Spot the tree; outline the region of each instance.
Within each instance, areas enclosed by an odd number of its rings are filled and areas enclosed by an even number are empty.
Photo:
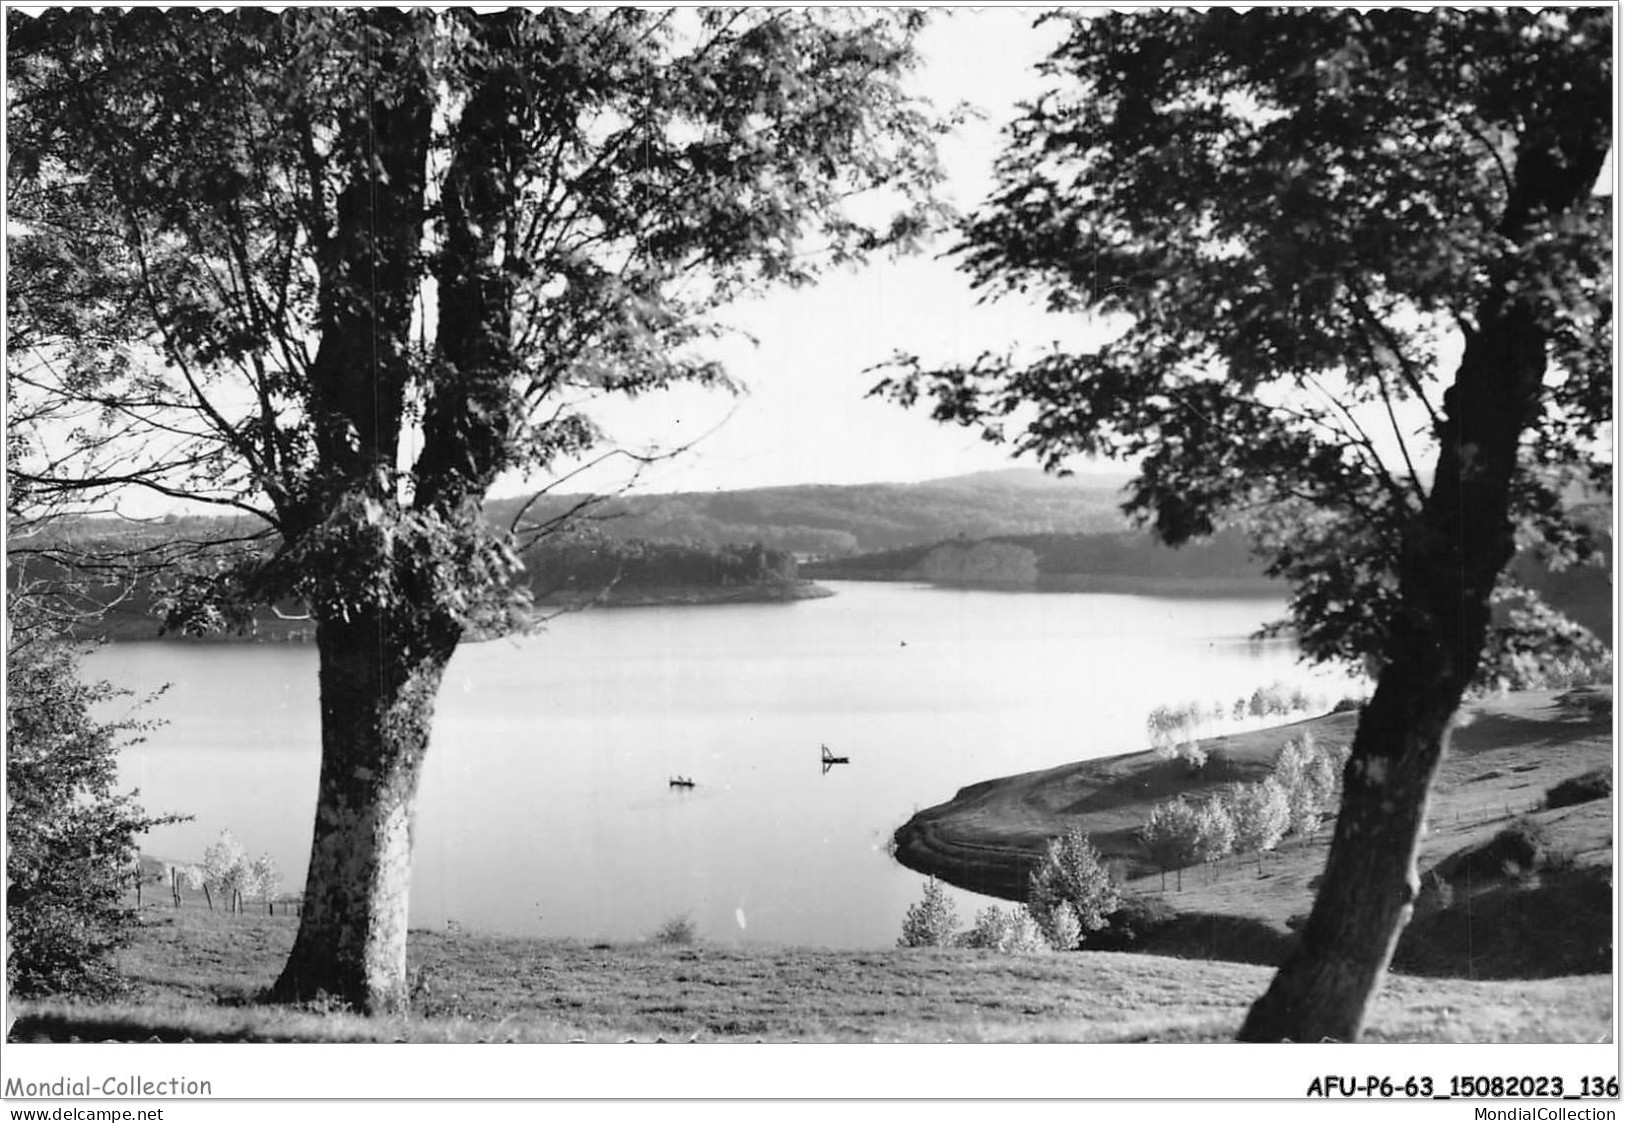
[[[1163,882],[1165,888],[1165,873],[1170,868],[1180,871],[1176,885],[1182,891],[1182,869],[1199,861],[1198,838],[1198,812],[1183,796],[1153,806],[1139,832],[1151,859],[1164,875]]]
[[[1288,806],[1289,831],[1309,837],[1317,830],[1325,812],[1333,803],[1337,793],[1339,768],[1347,758],[1337,750],[1317,742],[1310,732],[1298,737],[1289,739],[1277,755],[1272,778],[1283,790]]]
[[[203,864],[205,887],[217,890],[228,911],[234,913],[241,912],[241,898],[249,893],[253,878],[250,863],[245,850],[229,830],[222,830],[216,842],[206,848]]]
[[[705,351],[727,301],[892,248],[907,249],[935,216],[934,121],[899,88],[922,17],[909,13],[547,8],[496,12],[369,9],[54,11],[35,17],[9,12],[9,185],[19,243],[53,290],[81,296],[73,344],[34,356],[26,374],[34,398],[94,408],[86,423],[18,466],[17,479],[38,491],[94,498],[120,486],[215,505],[242,518],[232,537],[252,548],[176,585],[174,625],[243,625],[251,605],[303,603],[314,620],[322,709],[322,763],[301,927],[272,997],[294,1001],[326,994],[369,1012],[403,1007],[413,804],[443,670],[462,637],[520,625],[510,577],[528,525],[489,526],[480,507],[494,480],[563,474],[603,449],[590,402],[685,383],[728,386],[727,374]]]
[[[1215,793],[1194,806],[1194,821],[1195,831],[1194,848],[1198,859],[1204,863],[1213,863],[1235,852],[1237,837],[1236,825],[1231,815],[1230,806],[1222,793]]]
[[[1109,915],[1119,907],[1119,893],[1099,854],[1081,828],[1073,827],[1063,836],[1049,840],[1044,859],[1030,875],[1027,908],[1057,950],[1073,950],[1083,934],[1106,927]]]
[[[952,944],[958,925],[957,909],[941,883],[934,878],[927,879],[921,901],[910,905],[906,911],[898,947],[944,947]]]
[[[1226,789],[1224,796],[1235,833],[1235,850],[1242,852],[1251,851],[1261,856],[1264,851],[1274,849],[1290,826],[1290,806],[1286,790],[1271,776],[1249,784],[1232,784]]]
[[[138,835],[174,818],[146,815],[134,794],[116,791],[116,755],[139,736],[142,726],[134,721],[96,721],[91,711],[121,694],[104,683],[87,683],[79,678],[77,650],[55,636],[50,616],[13,590],[7,631],[6,676],[7,990],[16,995],[69,994],[103,996],[121,987],[110,953],[125,943],[137,916],[123,903],[136,865]]]
[[[1416,894],[1415,852],[1431,784],[1464,690],[1487,675],[1495,631],[1491,604],[1520,539],[1557,560],[1595,556],[1590,534],[1564,510],[1564,485],[1612,486],[1603,433],[1612,419],[1610,199],[1594,192],[1611,146],[1611,12],[1605,9],[1431,10],[1252,9],[1064,15],[1066,38],[1041,67],[1049,85],[1010,129],[994,195],[964,226],[959,260],[988,296],[1031,293],[1057,313],[1097,315],[1112,336],[1092,353],[990,354],[941,370],[904,356],[877,390],[910,404],[926,394],[938,419],[975,426],[1058,469],[1075,453],[1137,459],[1126,507],[1174,545],[1242,522],[1272,574],[1290,581],[1290,622],[1307,657],[1370,665],[1378,680],[1358,726],[1326,874],[1300,943],[1241,1028],[1246,1040],[1355,1039]]]
[[[283,877],[279,867],[272,856],[267,853],[253,860],[249,866],[247,895],[266,904],[268,912],[283,883]]]

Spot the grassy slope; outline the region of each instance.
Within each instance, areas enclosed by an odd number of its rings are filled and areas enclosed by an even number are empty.
[[[1611,719],[1570,715],[1556,704],[1554,692],[1530,692],[1484,702],[1455,735],[1435,788],[1419,866],[1425,871],[1461,853],[1482,846],[1524,814],[1548,833],[1554,868],[1516,878],[1451,878],[1458,907],[1420,915],[1395,961],[1401,968],[1435,974],[1501,977],[1594,970],[1611,959],[1612,800],[1602,800],[1556,811],[1531,810],[1557,781],[1612,764]],[[1267,774],[1276,751],[1288,736],[1310,731],[1323,742],[1347,743],[1357,718],[1351,712],[1209,741],[1213,761],[1201,777],[1146,751],[973,784],[943,804],[920,812],[897,833],[897,856],[906,866],[975,891],[1017,900],[1025,895],[1027,873],[1051,838],[1077,823],[1129,876],[1130,889],[1159,892],[1165,881],[1151,869],[1135,833],[1153,802],[1235,780],[1253,780]],[[1324,861],[1329,828],[1312,841],[1290,840],[1260,864],[1252,857],[1229,858],[1212,870],[1187,870],[1178,881],[1169,874],[1164,899],[1182,918],[1137,950],[1274,964],[1293,939],[1288,921],[1308,911]]]
[[[1221,1041],[1230,1039],[1271,973],[1262,967],[1104,952],[1015,956],[965,950],[914,949],[871,952],[595,944],[414,931],[408,952],[417,993],[411,1018],[374,1020],[252,1006],[249,997],[273,979],[292,941],[296,920],[157,908],[148,911],[141,938],[123,956],[136,993],[118,1006],[16,1003],[12,1040],[546,1041],[651,1039],[853,1041]],[[1611,1030],[1612,984],[1606,976],[1511,982],[1393,978],[1376,1004],[1368,1040],[1479,1041],[1592,1041]]]

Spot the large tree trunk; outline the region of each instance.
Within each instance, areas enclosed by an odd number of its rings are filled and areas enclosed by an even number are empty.
[[[1464,414],[1500,414],[1496,446],[1449,444],[1441,454],[1434,493],[1407,536],[1400,577],[1403,608],[1378,685],[1361,718],[1343,780],[1342,805],[1321,887],[1298,948],[1248,1015],[1240,1035],[1243,1041],[1353,1041],[1359,1036],[1370,999],[1378,989],[1420,887],[1415,862],[1432,783],[1446,747],[1450,723],[1478,666],[1490,621],[1490,595],[1515,546],[1507,503],[1521,417],[1532,395],[1501,398],[1479,394]],[[1516,362],[1538,383],[1545,362],[1538,332],[1523,341]],[[1463,364],[1497,361],[1491,342],[1471,343]],[[1481,427],[1459,429],[1489,436]]]
[[[1298,948],[1250,1011],[1239,1036],[1248,1041],[1356,1040],[1419,890],[1415,857],[1425,823],[1429,791],[1445,750],[1453,716],[1477,672],[1490,623],[1490,598],[1501,571],[1515,552],[1509,501],[1520,437],[1538,402],[1546,363],[1544,334],[1521,304],[1485,304],[1478,331],[1469,337],[1446,408],[1438,467],[1430,498],[1407,529],[1400,562],[1401,611],[1391,630],[1384,670],[1361,718],[1343,780],[1342,804],[1322,884]]]
[[[429,738],[435,697],[455,641],[430,647],[410,643],[376,615],[348,621],[323,621],[317,626],[322,724],[322,761],[312,849],[299,929],[292,952],[270,996],[276,1001],[302,1001],[326,995],[364,1013],[388,1013],[403,1010],[406,1000],[406,943],[415,797]]]
[[[1478,331],[1470,335],[1446,405],[1435,484],[1422,510],[1407,528],[1399,565],[1401,604],[1376,689],[1361,718],[1343,780],[1342,804],[1324,877],[1299,946],[1249,1013],[1239,1036],[1246,1041],[1351,1041],[1357,1039],[1419,890],[1416,855],[1425,822],[1429,791],[1447,744],[1449,728],[1465,691],[1476,675],[1491,621],[1490,599],[1502,570],[1515,551],[1510,499],[1521,435],[1537,407],[1546,366],[1545,334],[1525,305],[1500,299],[1481,306]]]
[[[1345,772],[1341,809],[1322,883],[1299,946],[1249,1012],[1238,1036],[1245,1041],[1357,1040],[1419,890],[1416,858],[1431,789],[1460,700],[1477,673],[1490,623],[1490,599],[1501,571],[1513,555],[1512,494],[1522,435],[1537,417],[1547,365],[1547,336],[1512,255],[1512,263],[1496,266],[1467,337],[1454,384],[1445,395],[1438,466],[1429,499],[1406,529],[1399,565],[1400,611],[1390,630],[1384,668],[1361,720]],[[1521,141],[1499,234],[1516,245],[1542,217],[1585,204],[1610,147],[1607,112],[1586,104],[1561,107]]]

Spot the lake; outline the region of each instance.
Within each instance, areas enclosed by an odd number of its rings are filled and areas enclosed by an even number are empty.
[[[863,948],[891,946],[923,880],[888,857],[888,838],[910,814],[980,780],[1146,747],[1145,716],[1160,703],[1230,703],[1275,680],[1304,686],[1330,703],[1348,689],[1347,680],[1299,665],[1290,643],[1250,643],[1248,634],[1283,611],[1280,601],[969,591],[882,583],[830,582],[836,597],[782,604],[594,610],[555,618],[539,636],[462,646],[448,669],[420,794],[412,906],[413,925],[579,938],[636,939],[687,913],[705,940]],[[270,852],[294,888],[305,875],[319,761],[315,648],[297,645],[133,643],[109,645],[87,660],[86,671],[144,693],[171,684],[142,714],[166,722],[122,755],[121,779],[151,812],[189,812],[196,821],[154,830],[142,847],[150,855],[193,862],[225,827],[254,855]],[[964,923],[988,900],[955,890]],[[822,771],[821,743],[852,763]],[[679,774],[697,782],[692,791],[668,787]]]

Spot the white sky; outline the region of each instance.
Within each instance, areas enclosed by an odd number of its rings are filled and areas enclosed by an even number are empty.
[[[617,444],[636,450],[676,446],[705,434],[692,450],[644,471],[635,491],[697,491],[791,484],[911,481],[1012,466],[1008,451],[983,442],[975,431],[934,423],[924,405],[910,410],[865,395],[881,375],[864,371],[903,350],[933,361],[969,360],[984,350],[1046,345],[1054,339],[1085,344],[1097,328],[1086,320],[1057,318],[1013,301],[978,307],[967,278],[938,256],[951,242],[946,237],[922,256],[829,274],[813,288],[776,293],[735,309],[728,319],[760,343],[729,342],[716,351],[748,392],[740,396],[688,388],[596,411]],[[1041,9],[939,9],[918,43],[924,61],[913,86],[944,109],[964,100],[987,114],[941,145],[949,201],[966,212],[978,206],[990,187],[1001,126],[1014,116],[1016,103],[1039,89],[1033,66],[1059,37],[1059,28],[1030,26]],[[570,483],[569,491],[616,487],[627,476],[624,463]],[[522,490],[516,482],[497,487],[500,494]]]

